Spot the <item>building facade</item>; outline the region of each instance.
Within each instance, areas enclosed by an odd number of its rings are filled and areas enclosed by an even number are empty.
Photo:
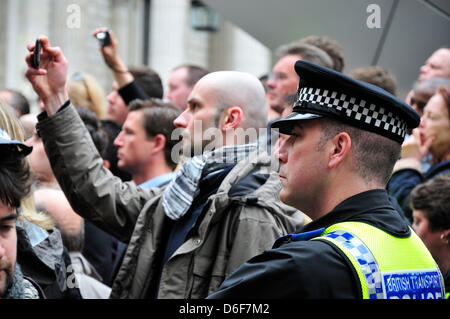
[[[102,58],[96,39],[92,37],[92,33],[96,28],[105,26],[113,30],[119,42],[119,54],[128,65],[148,65],[159,73],[166,87],[169,71],[180,64],[189,63],[199,65],[212,71],[223,70],[238,70],[251,73],[258,77],[270,71],[272,60],[272,54],[270,50],[245,32],[221,17],[219,28],[214,32],[193,30],[190,19],[191,0],[18,0],[0,0],[0,88],[13,88],[22,91],[30,100],[33,112],[37,112],[36,96],[24,75],[26,68],[24,58],[27,53],[26,45],[42,34],[48,35],[53,46],[61,47],[69,63],[69,76],[76,72],[91,74],[99,81],[106,92],[111,90],[112,75]]]

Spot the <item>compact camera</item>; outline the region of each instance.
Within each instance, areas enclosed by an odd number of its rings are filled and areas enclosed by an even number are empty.
[[[107,29],[106,31],[100,32],[96,34],[96,38],[97,38],[101,46],[107,46],[111,43],[110,39],[110,35]]]
[[[35,45],[31,59],[31,66],[36,69],[39,69],[40,61],[40,57],[41,45],[42,47],[40,39],[38,38],[36,41]]]

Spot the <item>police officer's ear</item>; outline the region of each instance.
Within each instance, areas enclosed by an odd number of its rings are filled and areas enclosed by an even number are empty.
[[[450,229],[447,229],[443,231],[440,238],[442,242],[443,243],[447,245],[449,244],[450,234]]]
[[[335,168],[341,165],[345,162],[349,160],[351,152],[352,142],[350,135],[346,132],[341,132],[330,139],[330,147],[328,148],[329,152],[329,157],[328,168]]]

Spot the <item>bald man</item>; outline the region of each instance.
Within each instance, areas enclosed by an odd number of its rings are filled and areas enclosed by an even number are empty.
[[[26,58],[28,65],[26,76],[44,103],[46,112],[40,115],[37,126],[56,177],[75,211],[122,241],[129,243],[123,262],[114,281],[111,294],[111,298],[203,298],[217,290],[225,277],[251,257],[271,247],[274,240],[280,236],[302,227],[304,223],[304,214],[281,203],[279,199],[280,183],[277,174],[269,170],[270,158],[266,153],[260,152],[252,141],[257,139],[257,132],[266,125],[264,89],[257,78],[240,72],[215,72],[201,79],[195,86],[188,99],[190,105],[174,122],[183,139],[183,150],[197,149],[199,154],[184,162],[173,181],[164,189],[143,189],[132,183],[124,183],[105,168],[80,118],[68,99],[65,83],[68,64],[61,50],[51,46],[47,37],[41,37],[42,47],[41,64],[43,69],[33,69],[30,65],[34,44],[27,45],[30,52]]]
[[[437,50],[426,60],[424,64],[420,69],[420,74],[418,78],[418,82],[422,82],[426,80],[431,78],[438,77],[450,78],[450,47],[442,47]]]
[[[264,88],[257,78],[247,73],[232,71],[211,72],[198,81],[188,98],[188,106],[184,111],[174,122],[175,126],[180,129],[183,137],[185,155],[198,155],[203,153],[205,149],[214,149],[226,145],[235,144],[246,135],[250,142],[256,141],[260,128],[264,128],[267,123],[267,112]]]

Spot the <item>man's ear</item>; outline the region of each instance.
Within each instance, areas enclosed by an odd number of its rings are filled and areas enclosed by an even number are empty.
[[[154,145],[152,151],[154,153],[156,153],[164,150],[166,143],[166,137],[162,134],[158,134],[153,137],[153,141]]]
[[[445,229],[441,235],[441,238],[442,242],[448,244],[450,240],[450,229],[446,229],[446,231]]]
[[[222,117],[221,126],[222,130],[227,130],[239,127],[239,125],[242,121],[244,116],[242,108],[239,106],[231,106],[225,110]]]
[[[352,146],[352,142],[351,138],[348,133],[344,132],[340,132],[335,136],[331,140],[331,145],[329,161],[328,166],[330,168],[334,168],[338,166],[347,159],[350,155]]]

